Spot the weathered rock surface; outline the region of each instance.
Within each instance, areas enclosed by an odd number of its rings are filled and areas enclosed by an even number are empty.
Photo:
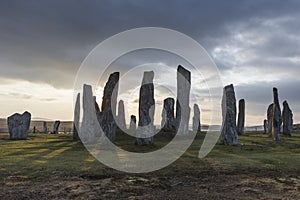
[[[273,88],[273,98],[274,98],[273,102],[268,108],[267,114],[268,120],[269,134],[271,134],[274,141],[280,141],[280,133],[282,121],[281,111],[278,96],[278,92],[277,88]]]
[[[139,119],[137,133],[136,144],[139,145],[148,145],[153,143],[154,128],[153,124],[155,107],[154,92],[154,87],[153,83],[154,73],[153,71],[145,71],[143,77],[142,84],[140,88],[139,101]]]
[[[13,114],[12,116],[8,117],[7,121],[9,133],[10,135],[10,139],[27,139],[29,129],[31,120],[31,114],[27,111],[22,114],[22,115],[18,113]]]
[[[58,120],[54,122],[53,130],[53,134],[58,134],[59,133],[59,129],[60,121]]]
[[[263,125],[264,129],[264,133],[267,134],[268,134],[268,120],[265,119]]]
[[[136,129],[136,116],[135,115],[131,115],[130,117],[131,121],[130,119],[130,125],[129,129],[132,131],[135,131]]]
[[[45,134],[49,132],[48,131],[47,122],[45,120],[43,123],[43,131]]]
[[[115,140],[116,132],[116,127],[117,127],[115,119],[116,115],[117,98],[119,83],[119,72],[115,72],[111,74],[110,74],[109,78],[104,88],[102,100],[101,111],[100,124],[103,131],[106,136],[110,141],[114,141]]]
[[[200,115],[200,110],[197,104],[194,104],[194,109],[193,124],[193,131],[200,132],[201,130]]]
[[[274,131],[272,133],[273,138],[275,141],[279,141],[280,139],[280,133],[282,122],[281,110],[278,97],[278,92],[277,88],[273,88],[274,102],[274,114],[273,129]]]
[[[81,141],[87,143],[94,142],[96,137],[100,137],[101,136],[100,131],[100,127],[96,114],[95,104],[93,96],[92,87],[89,85],[84,84],[83,87],[83,97],[82,101],[83,105],[82,104],[83,109],[83,113],[82,122],[79,133]]]
[[[188,133],[190,110],[189,104],[190,98],[191,78],[191,72],[179,65],[177,69],[177,91],[176,112],[176,125],[177,133],[183,135],[189,134]]]
[[[273,112],[274,108],[274,103],[271,103],[268,107],[267,113],[268,127],[268,134],[271,135],[272,135],[272,131],[273,121],[272,123],[273,119],[273,116],[274,112],[273,114],[274,110]]]
[[[79,128],[80,112],[80,93],[78,93],[76,99],[74,111],[73,129],[73,139],[77,140],[78,138],[79,140],[79,136],[78,131],[80,127]]]
[[[244,130],[245,116],[245,101],[246,100],[242,99],[240,100],[239,101],[239,111],[238,116],[237,127],[237,131],[238,135],[242,135],[244,134]]]
[[[118,121],[118,127],[123,130],[127,129],[126,128],[126,126],[125,113],[124,104],[123,100],[120,100],[118,104],[118,113],[117,117]]]
[[[161,126],[163,131],[168,132],[175,132],[175,123],[174,112],[174,108],[175,100],[172,98],[167,98],[165,99],[164,99],[162,115],[162,119]]]
[[[283,134],[287,136],[291,136],[291,132],[293,128],[293,115],[292,111],[289,106],[287,101],[284,101],[283,104],[282,120],[283,122]]]
[[[239,144],[239,138],[237,133],[236,124],[236,101],[234,88],[232,84],[225,87],[223,92],[222,107],[222,111],[223,121],[221,135],[221,142],[224,144],[231,145],[235,145]]]

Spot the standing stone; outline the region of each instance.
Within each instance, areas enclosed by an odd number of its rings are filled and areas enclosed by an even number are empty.
[[[120,100],[118,104],[118,115],[117,117],[118,121],[118,125],[120,129],[124,130],[126,129],[126,125],[125,114],[124,104],[123,100]]]
[[[136,116],[135,115],[131,115],[130,117],[131,121],[130,119],[130,125],[129,129],[132,131],[135,131],[136,129]]]
[[[278,92],[277,88],[273,88],[274,100],[274,116],[273,129],[274,131],[272,132],[273,138],[275,141],[279,141],[280,139],[280,133],[282,122],[281,110],[279,102],[278,93]]]
[[[231,145],[235,145],[239,144],[239,138],[237,133],[236,124],[236,101],[234,88],[232,84],[225,87],[223,92],[222,107],[222,111],[223,121],[221,135],[221,142],[224,144]]]
[[[244,130],[245,116],[245,101],[246,100],[243,99],[239,100],[239,111],[238,115],[237,130],[238,135],[242,135],[244,134]]]
[[[193,124],[193,131],[198,132],[202,131],[201,130],[200,115],[200,110],[197,104],[194,104],[194,109]]]
[[[78,93],[77,96],[74,109],[74,113],[73,128],[73,139],[77,140],[78,138],[79,140],[79,136],[78,132],[79,128],[80,114],[80,93]]]
[[[283,119],[283,134],[287,136],[291,136],[291,132],[293,128],[293,115],[292,111],[289,106],[287,101],[284,101],[283,104],[282,121]]]
[[[268,107],[268,112],[267,114],[268,118],[269,134],[271,134],[274,141],[279,141],[280,139],[280,133],[282,121],[281,111],[279,102],[278,97],[278,92],[277,88],[273,88],[273,95],[274,99],[272,104]]]
[[[191,72],[179,65],[177,69],[177,91],[176,112],[176,125],[177,133],[183,135],[189,134],[188,133],[190,110],[189,104],[190,98],[191,78]]]
[[[167,98],[164,100],[163,107],[162,118],[161,127],[163,131],[168,132],[174,132],[175,130],[175,125],[174,110],[174,106],[175,102],[173,98]]]
[[[272,129],[273,123],[272,120],[273,122],[273,116],[274,112],[273,114],[274,110],[273,112],[274,107],[274,103],[271,103],[268,107],[267,113],[268,127],[268,133],[271,137],[272,133]]]
[[[139,145],[148,145],[153,143],[154,128],[153,124],[155,107],[154,92],[154,87],[153,83],[154,73],[153,71],[145,71],[144,74],[141,87],[140,86],[139,107],[139,119],[137,133],[136,144]]]
[[[114,118],[116,115],[117,98],[119,82],[119,72],[115,72],[111,74],[110,74],[109,78],[104,88],[102,100],[101,111],[101,115],[100,124],[103,131],[106,136],[110,141],[114,141],[115,140],[116,132],[116,128],[117,126]]]
[[[27,111],[22,114],[16,113],[9,117],[8,118],[7,120],[10,137],[10,139],[27,139],[29,129],[31,120],[31,114]]]
[[[95,141],[95,138],[101,136],[100,131],[100,127],[96,114],[95,104],[93,96],[92,87],[89,85],[84,84],[83,87],[83,100],[82,98],[83,106],[83,112],[82,123],[80,129],[79,135],[82,142],[85,142],[90,143]]]
[[[263,125],[264,129],[264,133],[267,134],[268,134],[268,120],[265,119],[263,124],[265,125]]]
[[[47,122],[45,120],[43,123],[43,131],[45,134],[48,133]]]
[[[54,122],[53,130],[53,134],[58,134],[59,133],[59,129],[60,121],[58,120]]]

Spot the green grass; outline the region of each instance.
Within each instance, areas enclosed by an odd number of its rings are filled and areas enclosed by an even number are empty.
[[[0,183],[11,181],[11,182],[41,180],[61,180],[72,177],[82,177],[86,176],[95,177],[107,177],[122,173],[107,167],[96,160],[85,148],[80,142],[72,141],[72,134],[61,134],[57,135],[45,134],[30,134],[27,140],[16,140],[0,139]],[[261,133],[249,132],[244,136],[240,137],[241,146],[226,146],[218,143],[210,154],[206,157],[202,159],[197,158],[205,133],[199,133],[191,146],[183,156],[171,165],[163,169],[153,172],[153,174],[170,175],[201,173],[245,174],[250,173],[279,173],[300,174],[300,134],[293,134],[293,137],[288,138],[284,138],[279,142],[274,142],[267,136]],[[134,145],[134,138],[118,133],[116,144],[126,150],[138,152],[149,152],[160,148],[168,143],[172,137],[159,135],[155,137],[155,145],[139,147]]]

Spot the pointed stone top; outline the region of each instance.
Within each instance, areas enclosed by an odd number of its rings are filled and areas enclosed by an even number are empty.
[[[273,93],[274,103],[278,105],[279,103],[278,93],[278,89],[275,87],[273,87]]]
[[[228,90],[234,90],[234,88],[233,84],[232,84],[225,86],[225,88],[223,89]]]
[[[285,107],[289,109],[290,109],[289,105],[286,99],[283,103],[283,107]]]

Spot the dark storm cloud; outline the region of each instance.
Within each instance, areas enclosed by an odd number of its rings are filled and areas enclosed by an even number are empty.
[[[155,0],[123,1],[105,0],[91,0],[87,1],[79,0],[29,0],[25,1],[9,0],[0,1],[0,82],[11,79],[18,80],[26,80],[39,83],[46,83],[58,88],[72,88],[76,73],[82,61],[87,55],[98,43],[115,34],[132,28],[153,26],[169,28],[185,33],[198,41],[205,47],[216,63],[225,79],[232,80],[225,74],[231,72],[246,73],[246,70],[255,74],[249,83],[235,82],[237,97],[246,99],[248,111],[251,115],[264,116],[268,105],[272,100],[272,86],[278,87],[281,101],[287,99],[296,114],[300,112],[299,104],[300,96],[299,86],[300,62],[300,28],[299,17],[300,1],[263,0],[258,1],[242,0],[230,0],[226,1],[212,0],[203,1],[195,0],[169,0],[161,1]],[[135,63],[149,62],[150,57],[139,55],[121,66],[125,68]],[[167,65],[174,65],[175,60],[153,55]],[[267,81],[263,79],[270,76],[275,78]],[[195,87],[195,92],[202,92],[199,88]],[[46,99],[42,101],[55,101],[55,99]],[[231,74],[233,80],[238,74]]]
[[[138,1],[98,1],[48,0],[40,1],[36,0],[20,1],[9,0],[0,2],[0,55],[1,77],[21,79],[39,82],[45,82],[57,87],[71,88],[73,83],[75,74],[82,61],[92,48],[105,38],[117,33],[131,28],[147,26],[158,26],[175,29],[187,34],[196,39],[210,51],[216,47],[223,44],[232,33],[232,29],[243,24],[249,24],[247,28],[255,28],[257,23],[248,23],[254,18],[263,20],[281,16],[293,17],[299,10],[299,1],[243,1],[239,0],[223,1],[176,1],[172,0],[162,1],[148,1],[144,0]],[[287,46],[291,41],[281,43],[277,54],[284,55],[296,46],[294,45]],[[289,33],[300,26],[293,22],[284,25],[284,29]],[[270,40],[269,45],[260,48],[265,54],[272,47],[273,41],[279,41],[276,37]],[[216,60],[221,69],[230,69],[229,65],[223,64],[222,60]]]

